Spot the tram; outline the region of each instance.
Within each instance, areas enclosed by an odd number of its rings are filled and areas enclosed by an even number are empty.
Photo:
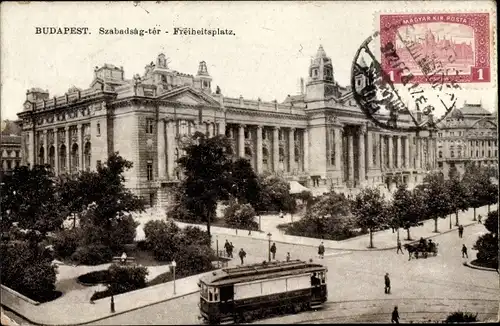
[[[327,268],[319,264],[297,260],[285,262],[265,262],[261,264],[255,264],[223,269],[214,272],[201,278],[199,283],[200,291],[200,313],[205,322],[212,324],[227,323],[240,323],[264,317],[273,313],[298,313],[302,311],[321,307],[327,299],[327,287],[326,280]]]

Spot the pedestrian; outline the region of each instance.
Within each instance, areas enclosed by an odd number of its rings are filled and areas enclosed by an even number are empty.
[[[290,260],[290,254],[291,253],[287,252],[286,259],[287,262],[291,261]]]
[[[481,222],[482,216],[480,215],[478,215],[478,224],[482,224],[482,220]]]
[[[234,244],[233,246],[232,242],[230,242],[229,247],[229,257],[232,258],[233,258],[233,254]]]
[[[390,288],[391,290],[390,281],[389,275],[390,274],[386,273],[384,278],[385,282],[385,292],[386,294],[390,294]]]
[[[227,257],[230,257],[230,245],[227,239],[226,240],[226,241],[224,245],[224,247],[226,251]]]
[[[399,307],[395,306],[393,311],[392,314],[391,323],[394,323],[399,324],[399,317],[398,308]]]
[[[463,225],[459,225],[458,231],[459,233],[459,238],[462,238],[463,236]]]
[[[465,244],[463,244],[462,248],[461,252],[462,250],[462,257],[463,259],[465,255],[465,258],[468,258],[467,250],[467,246],[466,248]]]
[[[280,210],[279,215],[280,218],[284,218],[283,212]]]
[[[270,248],[270,251],[272,255],[272,259],[275,260],[276,249],[276,245],[274,242]]]
[[[239,256],[241,261],[241,265],[245,264],[244,263],[244,258],[246,257],[246,253],[242,247],[239,252]]]
[[[323,243],[322,241],[318,248],[318,252],[319,258],[323,259],[324,257],[325,248],[324,247]]]
[[[397,243],[397,253],[398,255],[400,250],[403,255],[404,253],[402,249],[402,245],[400,240],[398,238]]]

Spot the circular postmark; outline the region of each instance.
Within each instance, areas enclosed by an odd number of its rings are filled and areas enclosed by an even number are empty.
[[[351,87],[354,98],[368,119],[383,129],[415,132],[423,130],[436,130],[439,122],[443,120],[455,107],[457,100],[455,91],[461,89],[456,80],[459,72],[449,67],[449,63],[453,63],[455,57],[453,48],[435,48],[425,46],[427,39],[421,39],[419,35],[411,34],[412,26],[393,24],[389,26],[382,26],[381,30],[374,33],[364,41],[358,50],[353,60],[351,72]]]

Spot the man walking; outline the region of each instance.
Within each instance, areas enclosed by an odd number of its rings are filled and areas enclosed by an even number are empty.
[[[460,225],[458,229],[459,237],[460,238],[464,237],[463,236],[463,229],[464,229],[462,225]]]
[[[239,252],[239,256],[241,261],[241,265],[245,264],[244,263],[244,258],[246,257],[246,253],[242,247]]]
[[[482,218],[482,217],[479,213],[478,218],[478,224],[482,224],[482,220],[481,222]]]
[[[229,257],[232,258],[233,258],[233,254],[234,244],[233,246],[232,242],[230,242],[229,247]]]
[[[392,314],[391,323],[394,323],[399,324],[399,317],[398,308],[399,307],[395,306],[393,311]]]
[[[398,238],[397,243],[397,253],[398,255],[400,250],[403,255],[404,253],[402,249],[402,245],[400,240]]]
[[[318,248],[318,252],[319,258],[323,259],[324,257],[325,248],[324,247],[323,243],[322,241]]]
[[[384,278],[385,282],[385,292],[386,294],[390,294],[390,288],[391,290],[390,281],[389,275],[390,274],[386,273]]]
[[[272,259],[275,260],[276,250],[276,245],[274,242],[270,248],[270,251],[272,255]]]
[[[225,251],[226,249],[227,257],[230,257],[230,245],[227,239],[226,240],[226,241],[224,245]]]
[[[287,262],[291,261],[290,260],[290,254],[291,253],[287,252],[286,259]]]
[[[467,250],[467,246],[466,248],[465,244],[463,244],[462,249],[462,257],[463,259],[465,255],[465,258],[468,258]]]

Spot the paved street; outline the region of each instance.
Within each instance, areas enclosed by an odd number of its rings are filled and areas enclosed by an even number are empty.
[[[459,239],[455,231],[437,236],[434,241],[439,243],[439,256],[409,261],[406,253],[397,255],[394,250],[386,251],[336,251],[334,255],[326,257],[321,261],[329,267],[328,278],[329,301],[324,310],[304,313],[292,316],[282,316],[258,322],[279,323],[292,323],[309,322],[321,323],[349,321],[386,321],[395,304],[400,306],[401,320],[416,320],[441,319],[455,310],[471,310],[478,313],[481,320],[494,318],[498,311],[499,278],[497,273],[473,269],[463,266],[460,249],[463,242],[469,247],[469,257],[475,257],[475,253],[471,248],[478,235],[484,231],[484,226],[477,224],[466,228],[463,239]],[[94,323],[99,325],[126,324],[199,324],[198,315],[198,302],[200,297],[196,294],[126,313]],[[267,259],[267,242],[239,237],[231,238],[237,250],[243,244],[249,253],[248,258],[257,261]],[[281,244],[278,248],[278,257],[290,251],[293,258],[307,259],[315,256],[316,248]],[[391,275],[392,294],[388,295],[383,293],[384,283],[383,275],[387,272]],[[331,316],[344,316],[337,320]]]

